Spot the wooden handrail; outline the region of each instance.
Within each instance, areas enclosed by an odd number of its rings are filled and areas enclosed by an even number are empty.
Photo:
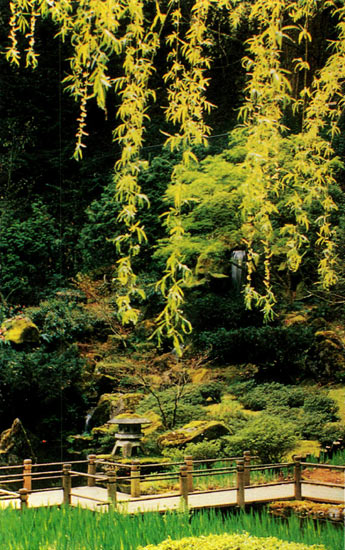
[[[3,492],[6,495],[11,495],[17,497],[19,497],[19,493],[11,491],[8,491],[4,489],[0,489],[0,497]]]
[[[341,483],[330,482],[326,482],[314,480],[302,479],[302,483],[305,484],[323,486],[327,486],[337,488],[344,488],[345,486],[345,482]]]
[[[21,469],[23,467],[22,464],[18,465],[0,466],[0,470],[17,469]]]
[[[286,467],[292,467],[294,464],[294,462],[290,462],[286,463],[279,463],[267,464],[249,465],[248,468],[250,468],[252,470],[258,470],[263,469],[261,470],[272,469],[278,469]]]
[[[322,463],[324,464],[317,463],[301,462],[301,465],[304,466],[316,468],[320,468],[333,469],[345,470],[345,465],[334,465],[328,464]]]
[[[106,480],[107,478],[108,477],[100,474],[95,474],[95,475],[82,472],[74,471],[75,470],[70,470],[70,474],[74,476],[78,476],[88,478],[92,478],[96,480],[98,479],[101,480]]]
[[[32,467],[36,467],[51,466],[58,465],[62,466],[67,462],[64,461],[60,461],[62,462],[43,463],[32,463]],[[88,460],[81,460],[77,461],[70,461],[69,463],[73,465],[74,464],[87,464],[88,462]]]

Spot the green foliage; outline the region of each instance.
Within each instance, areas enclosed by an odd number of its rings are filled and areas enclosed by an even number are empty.
[[[57,286],[61,279],[59,272],[60,238],[58,229],[54,220],[45,207],[41,202],[34,202],[32,206],[32,211],[26,220],[13,218],[13,212],[4,210],[1,214],[0,249],[1,265],[1,292],[5,300],[15,303],[35,303],[46,291],[47,287],[53,288]]]
[[[221,399],[224,389],[223,385],[219,382],[212,382],[193,385],[188,385],[185,390],[183,398],[183,401],[191,405],[204,405],[210,403],[220,403]]]
[[[84,339],[97,328],[98,320],[89,313],[86,310],[79,301],[80,299],[78,292],[71,290],[66,290],[61,292],[61,296],[57,295],[51,299],[40,302],[39,306],[30,308],[28,311],[31,318],[40,329],[40,335],[42,340],[53,347],[62,342],[64,344],[76,342],[77,340]]]
[[[344,441],[345,435],[345,426],[344,424],[333,422],[335,423],[328,423],[324,425],[321,434],[319,434],[318,438],[322,446],[332,445],[331,444],[339,439],[343,439]]]
[[[189,403],[188,394],[184,395],[175,405],[176,392],[172,389],[167,389],[169,390],[156,391],[157,394],[166,419],[165,426],[167,429],[172,428],[176,428],[184,425],[193,420],[200,420],[205,418],[205,412],[202,406],[199,404]],[[144,414],[148,411],[153,411],[160,415],[162,414],[156,398],[152,395],[148,395],[139,405],[137,409],[139,414]]]
[[[320,391],[321,392],[313,392],[306,397],[303,408],[306,413],[313,414],[322,414],[326,420],[326,421],[331,422],[339,419],[337,415],[339,408],[335,401],[330,397],[324,393]]]
[[[340,550],[343,542],[343,531],[329,522],[316,523],[306,519],[304,530],[300,528],[300,519],[292,516],[282,522],[280,518],[275,518],[265,510],[226,514],[215,511],[201,511],[197,514],[174,512],[164,514],[148,513],[135,515],[121,514],[111,511],[105,514],[98,514],[81,508],[67,507],[60,509],[50,507],[36,509],[29,508],[20,514],[15,510],[8,508],[1,511],[1,520],[6,527],[2,533],[3,546],[7,548],[20,548],[24,550],[35,548],[63,550],[68,545],[69,550],[80,550],[85,544],[92,550],[102,548],[106,549],[137,550],[144,545],[157,545],[169,538],[170,548],[177,546],[184,537],[202,537],[198,542],[208,540],[205,536],[210,534],[216,542],[220,539],[214,535],[223,537],[225,533],[238,543],[246,538],[248,543],[244,548],[237,546],[237,550],[253,550],[249,544],[261,541],[261,546],[254,546],[254,550],[267,550],[272,537],[276,537],[274,550],[323,550],[320,544],[329,550]],[[199,545],[198,550],[204,547]]]
[[[197,278],[201,280],[211,272],[224,272],[227,259],[230,251],[241,242],[238,186],[243,177],[243,172],[239,165],[239,159],[244,156],[243,143],[237,144],[234,138],[228,150],[221,154],[213,157],[207,157],[197,166],[192,166],[180,171],[179,182],[170,185],[167,191],[167,200],[172,200],[178,187],[184,209],[182,218],[184,230],[179,243],[180,251],[188,264],[193,266]],[[172,244],[163,240],[154,255],[154,259],[164,258],[171,253]],[[238,164],[233,162],[235,158]]]
[[[4,343],[0,339],[0,362],[2,366],[0,373],[0,404],[1,430],[6,429],[10,426],[14,418],[19,417],[27,429],[35,433],[39,437],[48,441],[51,451],[59,447],[61,433],[63,438],[66,434],[80,431],[81,426],[84,421],[85,399],[83,395],[81,384],[81,376],[85,361],[79,357],[77,346],[70,346],[60,350],[47,350],[44,346],[28,351],[19,351]]]
[[[320,412],[304,413],[297,424],[299,433],[303,439],[316,440],[320,440],[323,436],[324,427],[328,420],[328,416]]]
[[[226,276],[230,264],[228,254],[235,245],[246,249],[246,278],[244,297],[247,307],[258,306],[266,319],[273,319],[273,309],[282,290],[294,293],[289,276],[307,265],[308,281],[314,283],[318,278],[327,291],[337,280],[335,212],[336,204],[331,194],[341,162],[334,157],[334,141],[339,133],[343,109],[342,85],[344,76],[342,68],[345,10],[334,3],[291,2],[264,0],[237,2],[208,0],[187,2],[173,10],[173,2],[143,2],[139,0],[72,3],[31,2],[10,2],[8,43],[5,49],[6,57],[19,72],[22,48],[27,67],[37,67],[41,25],[59,37],[69,63],[63,82],[78,105],[75,158],[83,157],[88,134],[86,126],[87,107],[91,100],[118,122],[113,129],[112,139],[116,143],[112,195],[93,204],[90,213],[103,225],[95,231],[85,226],[80,244],[96,241],[112,227],[108,219],[102,219],[102,205],[112,203],[118,223],[112,236],[117,250],[118,313],[124,323],[136,323],[139,316],[137,300],[146,296],[136,273],[139,250],[146,247],[148,235],[140,212],[149,203],[147,190],[143,189],[141,174],[148,169],[142,157],[145,131],[152,102],[164,104],[166,147],[177,151],[181,161],[171,169],[172,181],[165,196],[169,204],[163,213],[167,237],[156,252],[160,259],[167,258],[163,274],[156,288],[164,300],[163,310],[156,318],[158,339],[169,338],[178,353],[182,353],[182,341],[192,328],[182,308],[185,298],[185,287],[203,283],[213,276]],[[218,63],[220,49],[225,73],[233,88],[239,88],[241,129],[232,134],[226,153],[205,159],[198,165],[199,146],[205,147],[212,128],[205,121],[213,107],[206,93],[210,83],[212,57]],[[20,165],[17,148],[6,143],[5,166],[7,181],[11,180],[13,162]],[[29,121],[30,131],[22,131],[18,141],[28,143],[35,124]],[[315,31],[323,17],[331,24],[323,26],[321,39]],[[92,266],[90,246],[84,256],[85,265]],[[77,234],[72,222],[64,236]],[[233,55],[235,48],[244,54],[240,64],[238,51]],[[62,157],[62,136],[60,132],[60,165]],[[324,46],[332,39],[332,52]],[[84,194],[73,190],[75,198]],[[215,85],[222,90],[221,79]],[[67,245],[63,259],[69,256]],[[241,74],[234,64],[243,68]],[[97,263],[103,262],[99,253]]]
[[[263,463],[272,463],[279,462],[287,452],[293,448],[297,440],[295,432],[295,426],[290,423],[285,423],[278,418],[264,413],[249,421],[244,428],[235,435],[229,436],[225,436],[226,444],[224,450],[227,456],[237,456],[242,455],[244,450],[250,450],[252,454],[257,454]]]
[[[205,331],[195,336],[195,346],[199,349],[209,350],[210,358],[216,358],[221,361],[234,364],[253,363],[262,368],[261,376],[275,377],[289,381],[301,376],[307,376],[312,366],[308,360],[308,352],[314,342],[314,332],[312,327],[293,326],[289,327],[267,326],[259,327],[247,327],[228,330],[224,328],[220,328],[214,331]]]
[[[307,391],[300,387],[296,387],[287,385],[280,384],[276,382],[264,383],[256,386],[250,391],[239,397],[239,400],[245,408],[256,411],[274,407],[298,407],[303,405],[307,395]]]
[[[205,441],[207,440],[196,443],[189,443],[185,446],[183,450],[171,448],[172,449],[164,449],[162,452],[163,456],[168,457],[172,461],[183,461],[185,456],[192,456],[194,460],[201,460],[214,459],[220,457],[221,445],[222,445],[221,441]]]
[[[115,249],[113,239],[118,235],[119,231],[116,221],[119,209],[118,205],[114,200],[114,187],[111,182],[105,188],[100,197],[92,202],[86,210],[87,220],[82,228],[77,246],[80,252],[82,260],[82,271],[88,271],[106,267],[114,263]]]

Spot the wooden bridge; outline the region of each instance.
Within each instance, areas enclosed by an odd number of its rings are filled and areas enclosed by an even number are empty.
[[[308,500],[338,504],[345,504],[345,466],[305,462],[301,457],[295,457],[293,462],[270,464],[255,464],[249,452],[245,452],[244,456],[193,462],[189,455],[183,462],[152,464],[141,464],[137,461],[127,464],[112,462],[89,455],[88,460],[63,463],[32,464],[31,460],[25,460],[22,465],[0,467],[0,508],[11,506],[16,508],[66,505],[77,506],[99,511],[105,511],[112,507],[128,513],[172,510],[187,506],[192,509],[238,506],[243,508],[247,504],[262,503],[285,499]],[[330,483],[318,479],[318,473],[325,470],[333,473],[336,481]],[[162,485],[168,487],[169,492],[162,490]],[[155,494],[144,494],[153,491],[156,486]],[[221,479],[222,488],[218,488]],[[10,490],[11,485],[16,487]]]

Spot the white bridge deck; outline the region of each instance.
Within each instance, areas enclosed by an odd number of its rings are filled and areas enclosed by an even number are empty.
[[[181,496],[176,494],[163,494],[152,497],[144,496],[133,498],[126,494],[117,492],[117,508],[120,512],[133,513],[139,512],[175,510],[181,507],[182,503]],[[200,509],[233,506],[237,504],[237,488],[219,490],[204,492],[193,492],[188,495],[188,509]],[[283,484],[271,484],[245,488],[245,503],[249,504],[294,498],[294,483],[285,483]],[[71,505],[99,511],[107,511],[109,506],[108,495],[106,488],[96,487],[78,487],[72,488],[71,499]],[[331,487],[322,485],[305,483],[301,483],[303,499],[340,504],[345,503],[345,487]],[[28,502],[28,507],[37,507],[58,506],[63,504],[63,489],[56,489],[29,493]],[[0,501],[0,508],[11,506],[17,508],[21,507],[18,499],[6,499]]]

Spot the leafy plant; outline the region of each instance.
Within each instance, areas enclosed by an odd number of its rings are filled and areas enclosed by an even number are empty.
[[[223,437],[226,442],[224,449],[227,456],[237,456],[242,455],[245,450],[250,450],[253,455],[257,454],[263,463],[272,463],[279,462],[288,451],[292,449],[296,443],[297,439],[295,431],[295,425],[290,423],[286,423],[275,417],[263,413],[250,421],[235,435]]]
[[[331,422],[339,419],[337,414],[339,410],[338,406],[334,400],[323,392],[313,392],[306,397],[303,408],[306,413],[315,414],[315,413],[322,414],[326,421]]]
[[[273,382],[271,383],[267,383],[259,384],[250,391],[239,397],[239,400],[245,408],[253,410],[262,410],[268,408],[281,407],[297,407],[302,406],[306,398],[307,393],[303,388],[280,384],[280,383]]]

